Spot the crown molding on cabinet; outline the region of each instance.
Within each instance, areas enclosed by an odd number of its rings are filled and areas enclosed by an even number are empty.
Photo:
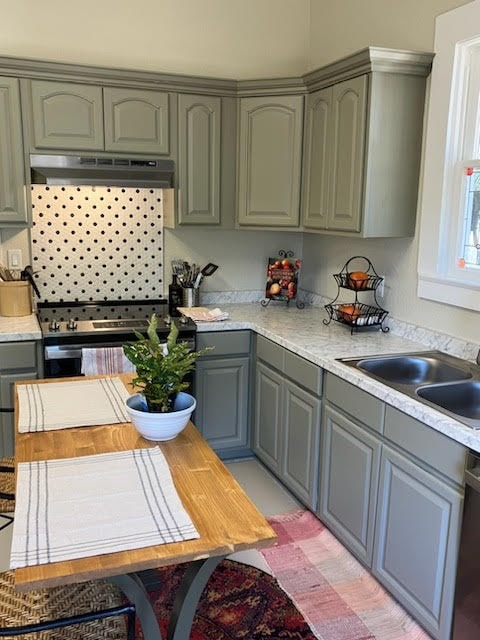
[[[0,56],[0,75],[22,78],[63,81],[68,82],[79,82],[83,84],[100,84],[104,86],[124,86],[189,93],[197,93],[226,96],[237,96],[237,84],[235,80],[206,77],[113,68],[46,61]]]
[[[416,75],[424,77],[429,75],[434,54],[426,52],[417,52],[376,47],[369,47],[302,76],[309,93],[357,76],[374,71],[390,73]]]
[[[433,54],[426,52],[415,52],[376,47],[368,47],[364,49],[302,76],[271,79],[238,80],[145,71],[56,62],[6,56],[0,56],[0,75],[32,79],[37,78],[87,84],[100,84],[104,86],[125,86],[188,93],[236,97],[245,97],[283,95],[299,95],[311,92],[350,78],[373,71],[379,71],[393,73],[406,73],[415,75],[426,76],[430,73]]]

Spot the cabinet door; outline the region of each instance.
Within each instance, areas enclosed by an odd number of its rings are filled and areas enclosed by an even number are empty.
[[[305,131],[303,177],[303,224],[307,227],[322,229],[328,228],[328,204],[330,160],[332,129],[332,89],[330,87],[311,94],[307,96]]]
[[[331,172],[329,198],[329,228],[337,230],[361,231],[363,198],[362,198],[367,99],[367,78],[365,75],[333,85],[332,106],[333,127],[332,131]]]
[[[297,226],[299,222],[299,205],[303,111],[303,98],[299,96],[276,97],[268,98],[241,98],[240,107],[238,189],[238,221],[240,225],[276,226]]]
[[[249,362],[249,357],[236,357],[216,359],[201,359],[197,362],[196,383],[197,409],[195,415],[195,423],[204,437],[215,450],[244,447],[248,447]]]
[[[221,98],[191,95],[179,95],[179,157],[178,176],[179,184],[178,197],[179,219],[180,224],[220,224],[220,186]]]
[[[436,640],[448,640],[450,636],[456,560],[458,545],[462,499],[461,494],[442,481],[422,470],[403,456],[387,446],[383,446],[377,512],[373,573],[399,601],[426,629]]]
[[[32,84],[33,134],[35,148],[48,148],[74,150],[104,150],[103,110],[102,87],[69,83],[34,80]]]
[[[256,375],[256,391],[254,425],[253,449],[255,453],[268,467],[272,471],[278,475],[281,467],[282,409],[282,396],[283,380],[282,376],[276,373],[261,363],[257,362]]]
[[[27,214],[25,200],[25,175],[23,155],[22,151],[23,147],[21,124],[19,87],[17,79],[1,77],[0,82],[0,223],[22,223],[27,221]]]
[[[3,409],[12,409],[14,406],[14,385],[16,381],[38,378],[38,374],[36,369],[27,369],[16,372],[0,372],[0,407]],[[0,457],[9,456],[14,456],[14,413],[2,413],[0,415]]]
[[[373,549],[375,513],[380,454],[380,441],[328,405],[325,408],[322,432],[321,477],[319,499],[319,516],[358,558],[368,566],[371,566]]]
[[[303,503],[313,510],[316,510],[320,415],[320,400],[286,379],[284,386],[284,399],[282,458],[281,479]]]
[[[168,93],[155,91],[113,88],[105,88],[103,92],[104,106],[105,150],[110,151],[155,154],[167,154],[169,150],[169,126]]]

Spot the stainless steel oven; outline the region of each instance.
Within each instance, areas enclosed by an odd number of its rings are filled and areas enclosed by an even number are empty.
[[[79,302],[41,303],[37,305],[42,332],[45,378],[75,376],[81,375],[82,359],[82,348],[105,348],[119,346],[135,339],[135,331],[145,332],[152,313],[156,313],[158,320],[158,335],[166,338],[170,330],[171,322],[175,322],[179,330],[179,340],[187,342],[192,350],[196,350],[196,324],[188,318],[169,318],[168,313],[168,302],[163,300]]]

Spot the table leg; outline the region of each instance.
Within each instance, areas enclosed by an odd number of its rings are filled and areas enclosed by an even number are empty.
[[[163,640],[155,613],[148,594],[141,580],[136,573],[132,573],[111,577],[107,579],[120,588],[125,595],[136,607],[136,613],[142,629],[145,640]]]
[[[204,588],[211,575],[219,563],[223,560],[225,556],[217,556],[201,560],[194,561],[190,563],[178,590],[175,600],[170,619],[167,635],[167,640],[187,640],[190,636],[191,628],[197,605]]]

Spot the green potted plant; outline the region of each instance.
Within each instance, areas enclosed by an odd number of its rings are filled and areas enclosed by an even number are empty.
[[[196,406],[195,398],[186,392],[190,383],[184,378],[194,370],[196,359],[208,350],[192,351],[186,343],[177,341],[179,330],[173,322],[166,342],[162,342],[157,333],[157,319],[154,313],[149,322],[146,337],[135,331],[137,340],[122,346],[126,356],[135,366],[137,373],[130,384],[139,391],[127,399],[127,410],[137,430],[146,438],[152,440],[164,440],[173,438],[186,426]]]

